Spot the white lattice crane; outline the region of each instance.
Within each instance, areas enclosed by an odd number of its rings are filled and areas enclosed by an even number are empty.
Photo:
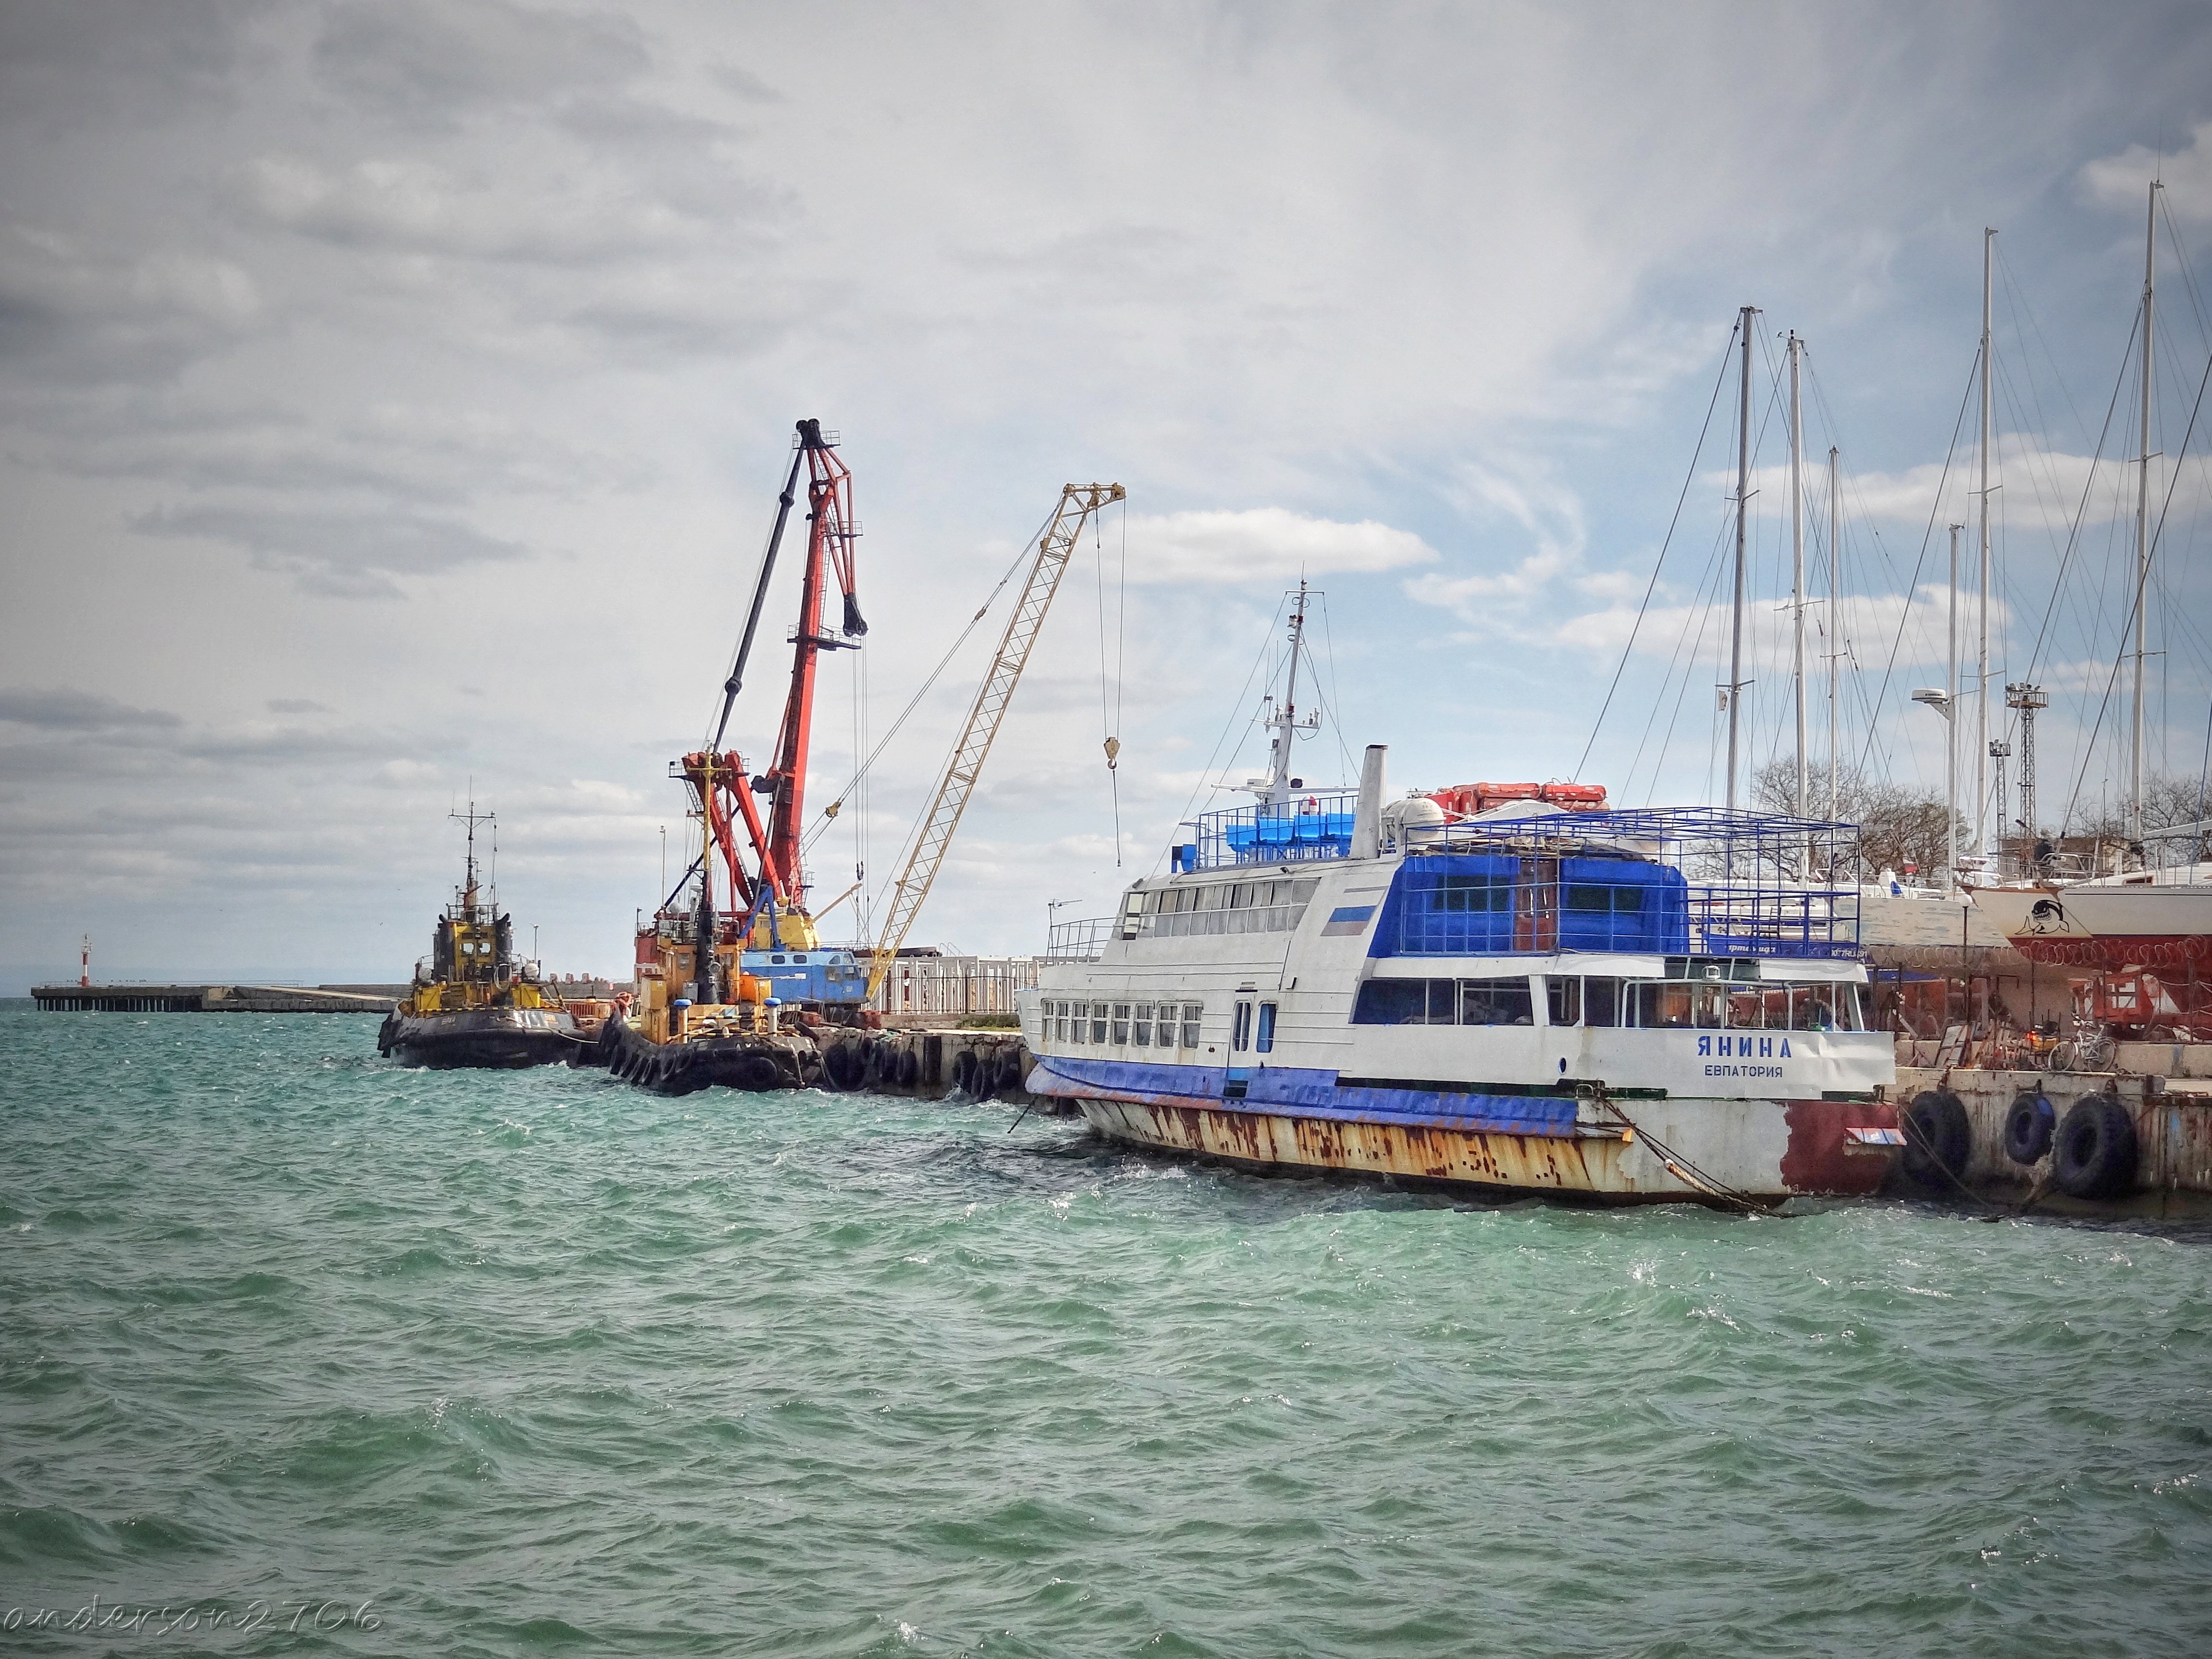
[[[1037,541],[1036,556],[959,738],[956,743],[897,882],[870,963],[867,996],[872,1002],[914,922],[940,867],[1085,521],[1109,504],[1127,499],[1121,484],[1066,484],[1057,512]]]

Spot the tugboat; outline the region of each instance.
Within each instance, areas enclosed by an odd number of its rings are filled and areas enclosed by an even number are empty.
[[[434,1067],[517,1068],[578,1059],[587,1052],[576,1021],[538,982],[538,964],[515,959],[511,916],[498,913],[496,893],[480,887],[473,842],[478,825],[493,823],[493,813],[477,814],[472,800],[466,813],[452,815],[467,826],[465,881],[434,925],[432,955],[417,964],[410,994],[386,1018],[378,1034],[378,1051],[406,1065]]]
[[[1095,958],[1048,964],[1040,989],[1023,993],[1023,1031],[1036,1060],[1024,1088],[1070,1103],[1109,1139],[1267,1170],[1345,1173],[1507,1193],[1761,1208],[1796,1194],[1869,1194],[1881,1188],[1904,1150],[1892,1039],[1866,1019],[1867,969],[1856,941],[1856,888],[1815,886],[1787,872],[1849,867],[1850,825],[1709,808],[1609,811],[1595,787],[1480,784],[1384,800],[1384,747],[1369,746],[1358,792],[1310,792],[1289,775],[1297,710],[1287,694],[1266,722],[1276,730],[1269,775],[1252,781],[1256,805],[1204,814],[1171,850],[1169,873],[1130,886]],[[1303,603],[1291,624],[1291,686],[1302,648]]]
[[[870,1059],[866,970],[849,949],[823,947],[807,902],[802,858],[805,779],[817,661],[823,652],[858,648],[868,629],[857,604],[850,473],[817,420],[799,421],[793,459],[710,744],[669,764],[690,794],[690,818],[698,826],[696,858],[636,934],[634,1012],[605,1020],[597,1050],[615,1076],[662,1094],[682,1095],[717,1085],[754,1092],[799,1086],[860,1087]],[[724,743],[802,471],[806,474],[809,538],[788,695],[772,763],[757,774]],[[841,623],[832,632],[823,618],[827,584],[834,576],[843,600]]]

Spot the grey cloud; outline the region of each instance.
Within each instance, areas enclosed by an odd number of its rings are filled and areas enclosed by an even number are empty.
[[[267,700],[265,706],[271,713],[290,714],[316,714],[331,712],[325,705],[310,699],[301,698],[277,698]]]
[[[641,33],[627,19],[532,9],[488,0],[357,0],[335,10],[313,47],[314,67],[325,85],[363,105],[428,122],[617,85],[645,70],[648,61]]]
[[[635,464],[620,465],[561,435],[532,429],[508,416],[414,404],[378,403],[333,421],[281,404],[240,408],[179,394],[101,400],[43,421],[40,436],[53,450],[52,465],[80,476],[166,480],[202,489],[230,488],[299,495],[362,494],[416,504],[459,505],[496,489],[568,496],[583,490],[638,485],[645,476]]]
[[[179,727],[185,723],[176,714],[164,711],[139,708],[102,696],[67,689],[17,688],[0,690],[0,720],[56,732],[86,732],[124,727]]]
[[[550,180],[511,177],[495,182],[418,161],[371,159],[337,173],[291,157],[262,157],[245,169],[247,204],[260,218],[304,236],[360,251],[527,264],[574,265],[687,250],[711,241],[717,228],[701,215],[679,208],[617,171],[582,163]]]
[[[780,104],[787,101],[785,94],[760,77],[734,64],[720,64],[710,67],[708,71],[711,78],[728,92],[746,101],[763,104]]]
[[[162,0],[150,6],[136,0],[18,0],[0,9],[0,100],[14,109],[42,108],[67,118],[126,125],[156,125],[197,108],[230,101],[244,51],[244,26],[272,9],[265,0]]]
[[[391,576],[437,574],[462,565],[520,560],[531,556],[519,544],[487,536],[461,521],[400,513],[382,514],[234,507],[202,506],[160,509],[132,518],[131,528],[150,536],[223,542],[246,550],[257,568],[291,574],[310,592],[333,597],[386,599],[404,596]]]
[[[208,349],[239,337],[263,310],[260,293],[250,275],[232,261],[185,249],[155,249],[134,257],[102,253],[74,238],[18,222],[0,234],[0,356],[40,364],[75,378],[141,380],[173,374]]]

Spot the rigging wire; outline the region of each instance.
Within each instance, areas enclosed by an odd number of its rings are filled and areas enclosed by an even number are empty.
[[[981,604],[865,760],[836,793],[830,805],[840,807],[851,790],[870,775],[872,768],[939,679],[1029,555],[1058,513],[1056,507],[1042,523],[998,580]],[[825,807],[802,841],[802,851],[808,849],[828,826],[834,815]]]
[[[2182,463],[2202,410],[2208,386],[2212,386],[2212,356],[2209,356],[2161,503],[2157,523],[2149,538],[2144,556],[2146,565],[2154,562],[2172,500],[2182,474]],[[2072,817],[2104,719],[2110,708],[2122,664],[2127,659],[2125,652],[2116,657],[2095,723],[2092,726],[2066,811],[2060,826],[2062,835]],[[2147,603],[2147,592],[2139,592],[2129,606],[2125,628],[2134,628],[2138,607]]]
[[[1918,557],[1916,561],[1881,679],[1873,705],[1878,710],[1886,701],[1887,690],[1895,668],[1918,591],[1920,574],[1925,563],[1936,520],[1939,517],[1966,410],[1973,397],[1980,359],[1978,348],[1970,372],[1931,507]],[[1859,766],[1863,771],[1867,765],[1873,744],[1873,724],[1870,720],[1867,744],[1862,748]]]
[[[1698,465],[1727,372],[1728,363],[1742,324],[1740,315],[1730,329],[1697,445],[1638,614],[1593,727],[1592,734],[1570,779],[1577,781],[1588,761],[1634,647],[1636,638],[1649,608],[1690,487],[1696,478]]]
[[[1313,590],[1312,597],[1321,599],[1324,637],[1324,652],[1328,671],[1328,696],[1322,700],[1323,708],[1329,716],[1329,729],[1336,742],[1343,764],[1340,777],[1349,778],[1355,775],[1348,747],[1343,736],[1343,721],[1337,701],[1341,684],[1334,662],[1332,628],[1325,590]]]
[[[1200,794],[1218,785],[1209,784],[1221,747],[1238,722],[1249,688],[1261,665],[1267,660],[1273,641],[1276,624],[1290,596],[1286,595],[1278,605],[1244,681],[1231,707],[1231,713],[1199,775],[1199,780],[1177,818],[1177,823],[1188,822]],[[1164,848],[1152,867],[1156,871],[1167,854]],[[1223,769],[1234,763],[1236,752],[1233,749]]]

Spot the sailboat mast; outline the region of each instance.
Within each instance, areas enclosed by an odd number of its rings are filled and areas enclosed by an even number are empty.
[[[1806,813],[1808,787],[1806,681],[1804,648],[1805,573],[1802,476],[1802,437],[1800,383],[1802,341],[1792,331],[1789,337],[1790,453],[1790,514],[1792,557],[1793,674],[1796,758],[1792,812],[1801,817]]]
[[[1992,356],[1991,302],[1994,228],[1985,228],[1980,351],[1978,570],[1978,641],[1974,765],[1973,848],[1978,854],[1987,851],[1988,807],[1989,692],[1990,645],[1990,593],[1991,570],[1990,520],[1990,470],[1992,422],[1991,403]]]
[[[1839,786],[1839,665],[1844,645],[1840,610],[1840,570],[1838,450],[1832,445],[1828,454],[1830,599],[1829,612],[1828,738],[1829,774],[1827,817],[1830,822],[1838,821]]]
[[[2145,733],[2145,661],[2147,592],[2149,557],[2148,507],[2149,490],[2154,307],[2154,240],[2156,203],[2160,184],[2154,180],[2149,187],[2146,240],[2146,270],[2142,305],[2142,350],[2141,376],[2141,446],[2136,538],[2136,563],[2133,616],[2132,729],[2130,748],[2128,823],[2130,840],[2139,840],[2143,830],[2143,784]]]
[[[1727,690],[1728,726],[1726,781],[1726,805],[1730,811],[1737,808],[1742,641],[1746,572],[1749,453],[1749,418],[1751,371],[1750,346],[1752,322],[1758,308],[1745,305],[1741,310],[1740,325],[1741,358],[1739,425],[1739,462],[1729,672]]]
[[[1944,706],[1947,758],[1946,811],[1946,866],[1943,882],[1944,890],[1953,890],[1957,884],[1959,854],[1958,708],[1960,686],[1959,615],[1959,542],[1964,525],[1954,524],[1949,526],[1949,577],[1948,613],[1948,656],[1946,702]]]

